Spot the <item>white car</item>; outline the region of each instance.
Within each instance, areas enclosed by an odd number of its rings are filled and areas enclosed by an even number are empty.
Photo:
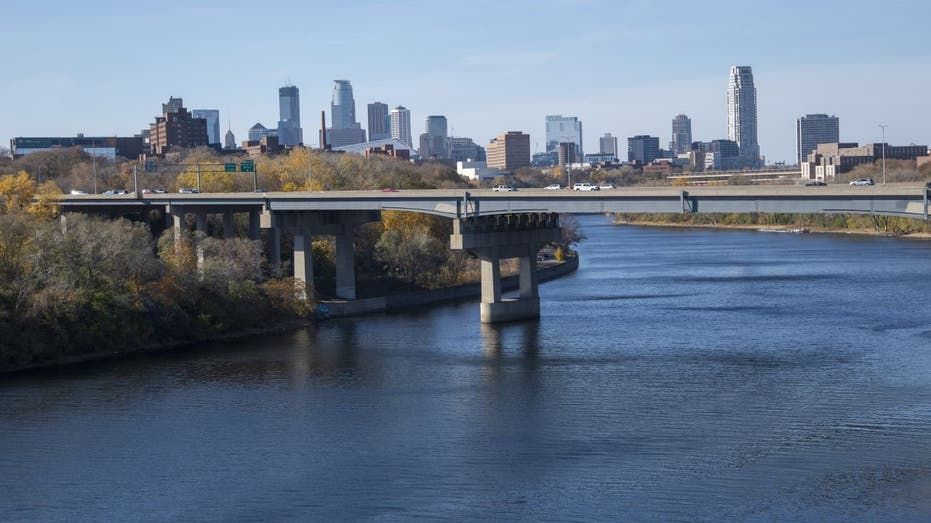
[[[854,186],[871,186],[875,184],[874,180],[871,178],[862,178],[850,182],[849,185]]]
[[[601,190],[610,190],[616,188],[612,185],[614,184],[603,184],[598,188]]]
[[[126,190],[118,189],[110,189],[112,190],[107,190],[102,193],[104,195],[124,195],[128,194]]]
[[[498,185],[493,188],[493,191],[498,192],[508,192],[517,191],[515,190],[517,189],[510,185]]]
[[[71,190],[70,193],[72,195],[87,195],[88,193],[84,191],[78,190]]]
[[[588,183],[577,183],[573,185],[573,191],[599,191],[599,186]]]
[[[563,187],[559,184],[550,184],[543,189],[548,190],[561,190],[562,188]]]

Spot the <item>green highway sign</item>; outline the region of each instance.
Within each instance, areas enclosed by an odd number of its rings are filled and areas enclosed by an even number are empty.
[[[228,163],[224,163],[224,172],[236,172],[237,168],[236,163],[234,162],[230,162]]]
[[[255,170],[255,165],[253,160],[249,160],[241,162],[240,167],[241,172],[254,172]]]

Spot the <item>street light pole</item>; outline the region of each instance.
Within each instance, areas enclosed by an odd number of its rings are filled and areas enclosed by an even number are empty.
[[[885,130],[888,125],[880,124],[878,125],[882,130],[882,166],[883,186],[887,185],[886,184],[886,149]]]

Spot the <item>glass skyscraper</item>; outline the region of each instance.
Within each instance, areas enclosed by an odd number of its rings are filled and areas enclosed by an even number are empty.
[[[757,94],[753,78],[751,66],[732,66],[730,70],[729,81],[727,92],[728,118],[728,138],[736,142],[739,147],[740,168],[757,168],[761,167],[757,120]]]
[[[356,144],[365,142],[365,131],[356,120],[355,105],[351,83],[347,80],[335,80],[331,103],[331,127],[327,134],[328,143],[334,148],[338,148],[342,146]]]
[[[279,89],[279,108],[280,116],[278,124],[278,137],[280,145],[293,147],[303,143],[302,129],[300,123],[300,112],[299,89],[295,86],[286,86]]]
[[[193,118],[202,118],[206,120],[208,140],[208,144],[213,145],[217,145],[221,144],[220,133],[219,110],[195,109],[191,111],[191,113]]]
[[[368,104],[368,130],[369,140],[373,141],[387,139],[391,137],[390,126],[390,119],[388,105],[378,101]]]
[[[575,143],[574,158],[570,158],[570,163],[580,162],[584,155],[582,141],[582,122],[576,117],[565,117],[561,115],[548,115],[545,117],[546,123],[546,151],[554,151],[558,149],[559,144],[568,142]]]

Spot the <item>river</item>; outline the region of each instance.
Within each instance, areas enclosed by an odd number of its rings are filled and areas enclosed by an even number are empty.
[[[25,521],[290,521],[446,519],[454,520],[803,521],[846,520],[899,521],[931,519],[931,242],[876,238],[612,226],[604,216],[583,217],[582,263],[576,274],[542,285],[542,321],[482,327],[476,302],[438,306],[426,310],[330,321],[292,333],[3,379],[0,388],[0,520]]]

